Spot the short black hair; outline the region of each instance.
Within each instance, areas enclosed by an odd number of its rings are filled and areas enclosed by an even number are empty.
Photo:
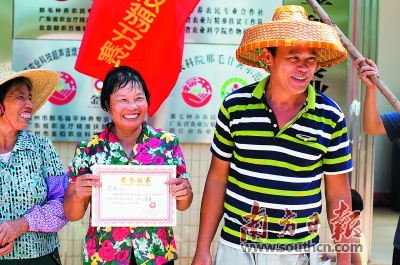
[[[352,189],[351,189],[352,207],[352,211],[363,211],[363,200],[361,196],[356,190]]]
[[[278,47],[267,47],[266,49],[271,53],[272,57],[275,57],[276,56],[277,48]]]
[[[110,96],[117,91],[125,86],[130,83],[134,86],[138,84],[142,87],[148,105],[150,105],[150,94],[143,78],[138,71],[128,66],[122,66],[111,69],[104,80],[100,98],[101,104],[102,109],[108,112],[109,110]]]
[[[0,103],[3,107],[5,111],[4,101],[7,94],[10,91],[15,87],[20,87],[24,85],[26,85],[28,89],[29,93],[32,89],[32,84],[30,80],[28,78],[24,77],[17,77],[15,78],[10,80],[0,85]],[[0,117],[4,115],[3,114],[0,110]]]

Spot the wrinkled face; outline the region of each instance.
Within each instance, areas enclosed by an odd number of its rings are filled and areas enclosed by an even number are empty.
[[[141,86],[137,83],[134,87],[131,82],[126,85],[115,92],[110,96],[109,113],[117,129],[128,130],[132,130],[141,129],[141,125],[145,118],[147,113],[148,108],[148,104],[146,99],[145,94]]]
[[[10,119],[7,121],[6,115],[0,116],[0,126],[6,126],[3,128],[11,128],[13,127],[17,130],[22,130],[27,128],[29,121],[31,117],[33,108],[33,104],[31,100],[31,95],[29,91],[27,86],[25,84],[18,87],[12,88],[6,95],[4,101],[4,108],[8,118]],[[10,126],[9,122],[10,122],[13,126]]]
[[[267,59],[267,63],[269,66],[271,76],[270,79],[271,85],[275,86],[289,94],[299,94],[305,91],[313,76],[317,66],[316,53],[314,48],[300,47],[278,47],[275,58],[270,53]]]

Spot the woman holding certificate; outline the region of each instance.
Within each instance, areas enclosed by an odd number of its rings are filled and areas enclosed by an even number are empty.
[[[149,103],[149,94],[145,82],[137,71],[129,67],[121,66],[110,71],[105,78],[101,95],[101,107],[110,114],[112,122],[106,126],[105,130],[87,140],[78,143],[68,173],[70,182],[64,200],[64,208],[67,218],[71,221],[80,220],[84,215],[92,196],[92,187],[101,187],[100,177],[92,174],[94,165],[176,165],[176,178],[166,182],[170,187],[169,191],[176,199],[176,208],[182,211],[186,210],[191,204],[193,196],[182,152],[177,137],[165,131],[151,127],[145,120]],[[172,264],[178,258],[172,227],[92,227],[92,214],[86,236],[83,259],[83,264],[144,264],[151,265]]]

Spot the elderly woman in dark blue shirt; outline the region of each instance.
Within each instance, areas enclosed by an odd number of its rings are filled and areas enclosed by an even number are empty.
[[[59,241],[57,233],[67,222],[63,210],[62,199],[67,186],[67,179],[61,162],[51,142],[47,139],[24,132],[32,115],[44,104],[54,91],[59,81],[59,76],[57,72],[49,70],[32,70],[16,72],[6,66],[0,66],[0,264],[20,264],[23,259],[25,264],[61,264],[58,253]]]

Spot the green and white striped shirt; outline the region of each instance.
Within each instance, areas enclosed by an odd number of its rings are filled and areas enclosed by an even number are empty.
[[[318,226],[318,217],[321,212],[321,195],[320,186],[323,175],[335,175],[352,171],[352,164],[346,125],[344,115],[338,105],[332,100],[309,85],[307,89],[308,94],[306,102],[296,117],[280,129],[272,109],[266,103],[264,89],[269,77],[259,82],[236,90],[226,97],[219,111],[211,152],[218,158],[230,162],[230,168],[224,206],[224,224],[221,234],[221,243],[239,249],[242,242],[256,242],[265,244],[318,243],[319,238],[317,234],[309,231]],[[288,221],[296,226],[285,232],[285,213]],[[256,231],[249,233],[249,228]],[[258,209],[254,203],[258,202]]]

